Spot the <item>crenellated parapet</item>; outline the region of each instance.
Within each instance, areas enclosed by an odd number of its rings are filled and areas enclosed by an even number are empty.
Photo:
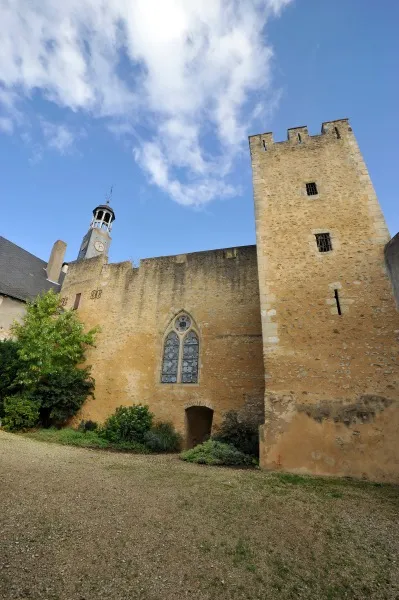
[[[352,129],[349,123],[349,119],[345,118],[332,121],[323,122],[321,128],[321,133],[316,135],[309,135],[308,126],[299,126],[287,129],[287,140],[275,142],[273,136],[273,132],[268,132],[249,136],[249,143],[251,148],[257,148],[266,152],[273,149],[277,144],[280,148],[281,145],[290,146],[298,146],[307,145],[325,139],[331,140],[332,139],[341,140],[351,135]]]

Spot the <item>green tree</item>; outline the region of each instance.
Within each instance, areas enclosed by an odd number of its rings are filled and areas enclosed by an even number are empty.
[[[42,381],[79,364],[84,361],[86,348],[93,345],[97,328],[85,333],[83,325],[78,319],[76,311],[64,311],[60,305],[60,297],[51,290],[27,304],[27,311],[21,323],[14,323],[12,330],[18,344],[19,367],[17,374],[17,383],[26,388],[33,388]]]
[[[61,370],[56,372],[50,377],[43,377],[35,387],[31,397],[34,402],[39,405],[39,416],[41,424],[45,427],[64,423],[79,410],[88,396],[93,395],[94,383],[94,379],[90,376],[90,372],[89,368],[66,367]]]
[[[65,311],[60,305],[60,297],[51,290],[28,304],[26,314],[21,323],[14,323],[12,330],[15,340],[4,343],[0,347],[0,417],[2,411],[5,417],[6,425],[14,429],[36,425],[39,421],[43,425],[61,424],[78,411],[87,397],[93,394],[94,384],[88,367],[82,368],[87,347],[93,345],[97,328],[86,333],[75,311]]]
[[[19,366],[18,345],[14,340],[6,340],[0,341],[0,418],[4,417],[4,401],[6,397],[18,391],[15,387],[14,383],[16,378]]]

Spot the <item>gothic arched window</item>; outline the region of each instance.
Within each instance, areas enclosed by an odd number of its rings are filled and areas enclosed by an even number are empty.
[[[193,328],[193,319],[186,314],[182,313],[176,317],[168,329],[171,330],[167,334],[164,341],[162,366],[161,383],[198,383],[199,349],[199,338],[197,333]]]

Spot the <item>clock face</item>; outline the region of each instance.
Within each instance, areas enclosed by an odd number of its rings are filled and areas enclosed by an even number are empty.
[[[99,252],[103,252],[104,250],[104,246],[103,242],[99,241],[96,241],[94,245],[95,249]]]

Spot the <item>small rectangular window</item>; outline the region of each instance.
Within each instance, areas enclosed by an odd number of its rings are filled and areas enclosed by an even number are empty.
[[[76,294],[74,303],[73,310],[77,310],[79,306],[81,297],[81,293],[77,293],[79,294]]]
[[[336,136],[337,139],[341,139],[341,136],[338,128],[336,127],[334,127],[335,132]]]
[[[317,195],[318,193],[318,191],[317,186],[315,182],[309,182],[311,183],[306,183],[306,188],[307,194],[308,196]]]
[[[318,233],[320,234],[315,234],[317,245],[319,252],[328,252],[332,250],[332,246],[330,234],[328,233]]]
[[[262,142],[264,151],[267,151],[267,147],[266,142],[263,138]]]

